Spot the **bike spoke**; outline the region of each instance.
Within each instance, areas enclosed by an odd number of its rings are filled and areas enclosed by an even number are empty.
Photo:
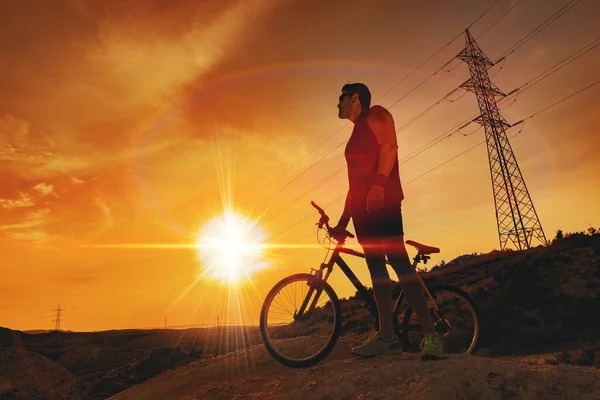
[[[469,300],[456,290],[441,289],[435,291],[435,300],[438,310],[432,307],[430,310],[435,330],[442,339],[444,346],[444,352],[458,354],[473,351],[479,334],[478,317],[477,312]],[[411,344],[412,351],[419,351],[419,344],[423,337],[423,331],[421,327],[419,319],[413,309],[411,309],[410,320],[403,323],[403,329],[407,331]]]
[[[279,357],[290,362],[294,360],[307,360],[314,356],[319,355],[331,340],[335,326],[340,324],[335,317],[335,312],[334,304],[327,290],[321,285],[317,290],[314,286],[314,278],[309,275],[300,275],[297,279],[282,283],[277,291],[273,291],[266,302],[263,310],[264,316],[261,322],[261,328],[269,349]],[[304,311],[301,315],[297,314],[302,304],[306,304]],[[290,312],[290,305],[292,306],[295,312]]]

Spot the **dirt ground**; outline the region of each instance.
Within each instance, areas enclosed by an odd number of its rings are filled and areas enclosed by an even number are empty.
[[[349,348],[365,339],[374,330],[374,320],[360,299],[353,296],[342,301],[342,336],[331,354],[317,366],[304,369],[291,369],[277,362],[266,351],[257,327],[240,327],[176,330],[131,330],[84,333],[64,332],[59,346],[53,333],[29,334],[0,327],[0,399],[91,399],[200,399],[332,399],[600,399],[600,318],[594,318],[600,308],[600,234],[576,233],[554,241],[551,246],[519,251],[493,252],[467,257],[466,261],[433,268],[431,274],[425,274],[432,284],[441,283],[459,287],[475,299],[481,314],[478,356],[453,356],[444,361],[424,363],[414,354],[366,359],[355,358]],[[313,320],[302,334],[313,337],[318,327]],[[288,339],[291,346],[302,343]]]
[[[0,400],[9,399],[49,399],[68,398],[73,386],[74,376],[66,369],[60,365],[37,353],[20,348],[0,348]]]
[[[114,396],[112,400],[141,399],[164,400],[255,399],[358,399],[364,400],[385,399],[600,399],[600,370],[595,368],[561,365],[556,366],[545,363],[542,357],[485,357],[461,355],[434,362],[421,362],[417,354],[409,354],[362,359],[351,354],[349,350],[357,339],[342,338],[328,357],[316,366],[304,369],[293,369],[282,365],[273,359],[262,345],[255,346],[209,360],[195,362],[167,372]]]

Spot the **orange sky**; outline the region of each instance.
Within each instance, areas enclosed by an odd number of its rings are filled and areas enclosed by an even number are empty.
[[[285,249],[271,255],[267,269],[256,272],[244,286],[228,287],[205,277],[186,291],[204,269],[196,249],[134,249],[90,248],[85,245],[129,243],[192,243],[203,225],[221,213],[228,200],[242,214],[254,220],[262,218],[267,238],[313,212],[309,200],[324,205],[347,191],[345,170],[301,200],[288,204],[344,164],[343,146],[331,151],[350,137],[351,125],[337,118],[336,101],[343,83],[365,82],[376,100],[469,25],[494,2],[490,1],[219,1],[193,2],[181,0],[109,1],[58,0],[53,2],[9,1],[0,4],[0,230],[1,272],[0,325],[16,329],[53,328],[53,308],[65,307],[63,329],[90,330],[162,326],[166,315],[169,326],[221,322],[256,322],[265,293],[283,276],[316,268],[327,253],[322,249]],[[576,231],[600,226],[599,89],[600,84],[531,119],[511,142],[547,237],[551,240],[557,229]],[[399,167],[407,198],[403,204],[406,238],[441,247],[442,253],[432,259],[433,264],[466,253],[491,251],[499,246],[486,149],[483,145],[408,184],[411,180],[483,140],[482,129],[466,137],[457,133]],[[583,1],[511,54],[492,81],[507,93],[600,36],[598,25],[599,2]],[[465,40],[461,37],[375,103],[389,107],[398,128],[469,78],[467,66],[456,61],[409,95],[405,95],[461,50]],[[598,47],[520,95],[517,101],[501,112],[509,122],[516,122],[598,80],[600,57]],[[400,159],[477,112],[475,95],[458,93],[398,133]],[[485,53],[493,60],[569,1],[523,1],[478,40]],[[271,239],[278,243],[293,243],[315,231],[316,216]],[[500,1],[470,29],[476,37],[518,1]],[[353,294],[354,289],[338,271],[330,281],[341,297]],[[370,285],[366,265],[355,262],[358,277]],[[337,202],[326,209],[336,221],[344,204]],[[323,160],[291,183],[292,179],[324,156]],[[311,154],[314,148],[339,129],[337,134]],[[317,245],[314,235],[300,242]],[[466,135],[478,127],[472,124],[463,130]]]

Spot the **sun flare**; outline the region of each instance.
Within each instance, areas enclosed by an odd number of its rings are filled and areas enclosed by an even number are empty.
[[[256,227],[256,223],[234,212],[227,212],[210,221],[201,229],[198,239],[199,258],[202,264],[203,273],[207,276],[218,280],[225,279],[231,282],[238,282],[248,279],[252,272],[265,268],[267,264],[263,254],[265,235],[261,229]]]

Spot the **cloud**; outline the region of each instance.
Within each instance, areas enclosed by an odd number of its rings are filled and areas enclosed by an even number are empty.
[[[38,198],[45,197],[51,194],[58,199],[58,195],[54,191],[55,186],[52,184],[48,184],[43,182],[37,184],[31,188],[30,193],[26,193],[22,191],[18,191],[18,199],[10,199],[0,198],[0,206],[5,209],[9,209],[22,208],[32,207],[36,205],[36,197]]]
[[[114,203],[108,199],[103,197],[96,197],[94,201],[97,207],[101,210],[103,217],[99,222],[97,226],[96,234],[100,234],[106,231],[116,225],[116,221],[113,214]]]
[[[143,151],[130,139],[161,109],[170,105],[188,83],[197,82],[212,71],[227,57],[235,54],[235,48],[243,45],[243,32],[271,7],[272,2],[261,0],[210,3],[173,0],[166,7],[164,2],[152,0],[142,3],[107,0],[101,4],[64,0],[52,4],[36,3],[34,7],[19,3],[7,4],[0,15],[0,37],[19,38],[17,46],[0,46],[0,57],[16,61],[0,64],[0,110],[7,110],[11,115],[0,112],[0,161],[9,161],[15,174],[29,181],[77,173],[83,179],[116,160],[124,161]],[[164,143],[186,134],[180,131],[157,138],[151,145],[158,153],[164,150]]]
[[[47,229],[43,229],[48,223],[55,222],[55,219],[49,218],[51,210],[46,208],[28,212],[25,216],[22,222],[4,225],[0,225],[0,235],[4,234],[14,240],[31,243],[35,248],[40,246],[43,248],[48,244],[54,241],[62,238],[59,236],[49,232]]]
[[[17,2],[3,7],[0,17],[0,38],[12,38],[16,44],[0,47],[0,57],[15,62],[0,64],[0,156],[0,163],[9,167],[5,172],[12,181],[0,180],[0,210],[11,210],[1,230],[20,240],[45,240],[51,237],[41,222],[26,218],[16,209],[31,208],[61,195],[60,203],[52,205],[53,216],[68,220],[79,214],[77,226],[89,216],[91,232],[103,233],[120,222],[121,201],[127,201],[129,190],[108,197],[106,188],[97,190],[92,178],[126,180],[135,165],[151,165],[161,174],[170,170],[177,161],[173,155],[189,144],[185,140],[206,129],[215,120],[199,118],[183,112],[171,114],[164,125],[156,117],[166,115],[191,86],[202,87],[215,77],[235,71],[237,50],[243,48],[250,27],[271,10],[275,2],[262,0],[210,2],[188,2],[184,0],[171,0],[168,6],[156,0],[141,3],[110,0],[100,3],[72,0],[58,0],[52,5],[40,2],[28,7]],[[204,164],[211,154],[198,150],[188,164]],[[63,235],[76,231],[75,224],[62,224],[55,228]],[[144,134],[154,129],[158,134]]]
[[[32,199],[28,194],[19,191],[19,198],[14,200],[10,199],[0,199],[0,204],[2,208],[9,209],[20,208],[33,207],[35,204]]]
[[[100,208],[103,214],[106,218],[112,218],[111,214],[112,208],[107,199],[101,197],[97,197],[95,200],[95,204]]]
[[[41,131],[32,131],[30,123],[8,114],[1,114],[0,119],[0,161],[5,161],[9,167],[12,167],[13,173],[28,180],[50,177],[55,175],[88,168],[93,161],[93,157],[77,154],[70,156],[62,154],[64,147],[60,140],[56,142],[52,140],[48,134]],[[62,151],[59,147],[63,147]]]
[[[238,2],[235,6],[230,8],[223,12],[219,18],[214,19],[210,25],[204,28],[197,24],[187,37],[188,42],[192,49],[195,62],[205,71],[211,68],[220,61],[224,54],[228,54],[236,45],[239,45],[241,35],[246,29],[248,25],[256,22],[257,17],[263,14],[273,5],[273,1],[252,1]]]
[[[54,192],[54,185],[50,184],[43,183],[39,183],[32,188],[35,192],[39,193],[42,196],[47,196],[53,193],[55,197],[59,197]]]
[[[34,165],[42,163],[48,160],[53,154],[51,150],[52,144],[40,134],[32,134],[30,130],[30,124],[26,121],[19,119],[8,114],[2,114],[0,117],[0,161],[16,162],[21,164]]]
[[[25,217],[23,222],[14,224],[4,225],[0,225],[0,231],[24,230],[42,225],[47,223],[51,221],[46,217],[50,214],[51,210],[46,208],[34,211],[28,212]]]
[[[56,236],[49,233],[45,231],[37,229],[29,230],[13,232],[10,235],[13,239],[18,240],[32,242],[46,242],[51,240],[55,238]]]

